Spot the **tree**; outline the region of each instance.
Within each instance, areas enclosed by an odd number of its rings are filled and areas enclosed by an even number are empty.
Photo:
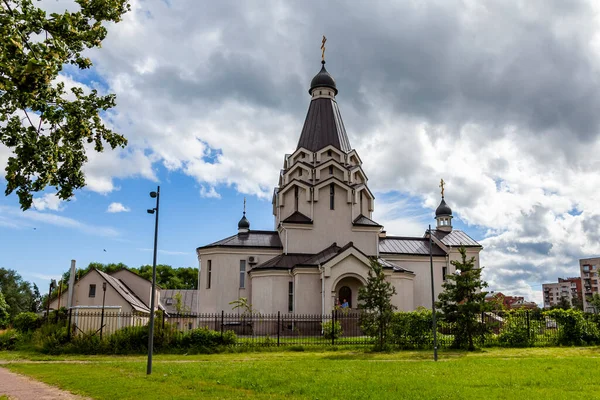
[[[39,289],[35,283],[33,285],[32,299],[31,302],[30,312],[36,313],[42,310],[42,297],[40,293]]]
[[[563,296],[562,295],[559,302],[551,307],[549,308],[552,309],[557,309],[568,310],[572,308],[572,306],[571,302],[567,297]]]
[[[0,328],[6,328],[10,320],[9,309],[9,307],[1,291],[0,293]]]
[[[76,12],[53,13],[49,15],[43,10],[35,6],[33,0],[2,0],[0,15],[0,142],[13,151],[6,168],[6,196],[16,191],[22,210],[31,208],[34,193],[42,191],[48,186],[56,187],[58,198],[66,200],[73,196],[74,190],[85,186],[85,177],[81,167],[87,162],[86,145],[93,145],[95,151],[102,152],[106,143],[113,149],[119,146],[124,147],[127,143],[125,138],[107,128],[102,119],[103,113],[116,105],[114,94],[100,95],[95,89],[88,93],[79,87],[72,87],[69,94],[65,89],[65,84],[56,80],[65,63],[83,70],[92,67],[92,61],[82,54],[87,49],[100,47],[107,34],[106,22],[121,22],[122,15],[129,10],[128,0],[76,0],[80,9]]]
[[[466,249],[462,246],[459,250],[461,257],[461,261],[450,261],[458,273],[447,275],[447,280],[442,286],[444,290],[439,296],[439,301],[435,304],[442,310],[444,320],[454,325],[454,340],[453,347],[475,350],[474,337],[484,334],[486,330],[485,324],[481,319],[484,312],[489,310],[491,306],[485,300],[486,292],[481,290],[488,286],[481,278],[482,269],[475,267],[475,258],[473,257],[467,260]]]
[[[590,306],[594,308],[594,312],[597,313],[600,311],[600,294],[596,294],[598,293],[594,294],[590,297],[587,298],[588,304]]]
[[[573,308],[581,311],[585,311],[583,309],[583,300],[581,297],[577,296],[574,296],[571,301]]]
[[[184,304],[181,293],[177,293],[173,296],[175,300],[175,307],[178,314],[186,314],[191,312],[191,308],[188,306]]]
[[[379,338],[379,348],[383,349],[387,341],[391,321],[393,316],[393,312],[396,307],[391,304],[391,298],[396,293],[395,289],[390,282],[386,281],[383,266],[375,259],[371,259],[370,266],[366,286],[360,288],[358,296],[359,308],[365,311],[361,317],[361,329],[370,336]]]
[[[8,311],[11,319],[21,312],[30,311],[33,299],[30,283],[23,280],[21,276],[16,271],[0,268],[0,291],[3,295],[5,300],[8,305]]]

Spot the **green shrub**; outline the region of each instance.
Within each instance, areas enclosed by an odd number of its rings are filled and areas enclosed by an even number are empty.
[[[17,331],[22,332],[28,332],[36,330],[40,325],[40,319],[36,313],[30,312],[22,312],[15,317],[13,321],[13,326]]]
[[[415,312],[398,312],[394,314],[391,324],[392,342],[393,343],[403,348],[420,348],[432,345],[432,329],[433,319],[431,310],[420,307]]]
[[[551,318],[557,322],[558,326],[557,344],[564,345],[571,345],[594,344],[600,343],[600,332],[596,323],[585,319],[584,313],[578,310],[570,309],[568,310],[556,309],[545,312],[545,315]]]
[[[507,347],[528,347],[534,345],[536,334],[540,327],[540,322],[530,319],[529,324],[529,329],[527,323],[528,311],[516,310],[505,314],[501,332],[498,336],[498,340],[501,345]]]
[[[342,327],[340,321],[336,321],[332,323],[332,321],[328,321],[321,323],[324,338],[329,340],[333,339],[337,339],[343,335]]]
[[[32,334],[32,342],[37,350],[47,354],[61,354],[63,351],[62,347],[68,343],[68,329],[64,324],[61,323],[57,324],[44,324]]]
[[[18,342],[19,342],[20,336],[18,332],[11,329],[9,329],[4,332],[0,334],[0,350],[14,350]]]

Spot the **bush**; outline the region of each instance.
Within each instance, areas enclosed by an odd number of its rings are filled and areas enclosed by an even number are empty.
[[[419,306],[415,312],[398,312],[394,314],[391,324],[392,340],[393,343],[403,348],[420,348],[432,345],[432,323],[433,325],[432,311]]]
[[[62,347],[68,343],[68,329],[64,324],[60,323],[61,324],[44,324],[32,334],[32,342],[37,350],[47,354],[60,354],[63,352]]]
[[[332,321],[329,321],[321,323],[321,326],[323,331],[323,335],[326,339],[330,340],[333,339],[337,339],[342,336],[343,332],[342,327],[340,321],[335,321],[332,326]]]
[[[13,321],[13,327],[18,331],[23,333],[28,332],[35,331],[40,325],[40,319],[36,313],[30,312],[22,312],[15,317]]]
[[[535,341],[537,328],[539,327],[539,321],[534,321],[530,320],[528,329],[527,322],[527,311],[518,310],[516,311],[509,312],[505,315],[502,330],[498,337],[498,340],[502,346],[511,347],[526,347],[533,346]]]
[[[20,337],[17,331],[9,329],[2,333],[0,333],[0,350],[14,350],[16,346],[19,341]]]
[[[586,320],[582,311],[571,309],[567,310],[557,309],[546,311],[545,315],[555,320],[558,324],[557,344],[564,345],[571,345],[594,344],[600,343],[600,332],[596,323]]]

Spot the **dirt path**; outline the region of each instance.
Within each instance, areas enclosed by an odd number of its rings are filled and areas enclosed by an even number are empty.
[[[49,400],[53,399],[76,400],[83,400],[83,397],[76,396],[70,393],[31,379],[27,377],[13,373],[4,368],[0,368],[0,395],[7,395],[10,399],[29,400]]]

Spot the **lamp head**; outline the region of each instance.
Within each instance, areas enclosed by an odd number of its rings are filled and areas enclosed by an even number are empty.
[[[156,198],[157,196],[157,192],[152,191],[151,193],[150,191],[150,197],[152,198]]]
[[[156,209],[149,209],[148,208],[147,213],[152,214],[154,214],[155,210]]]
[[[103,291],[106,291],[107,285],[106,281],[105,283],[104,281],[102,285]]]

